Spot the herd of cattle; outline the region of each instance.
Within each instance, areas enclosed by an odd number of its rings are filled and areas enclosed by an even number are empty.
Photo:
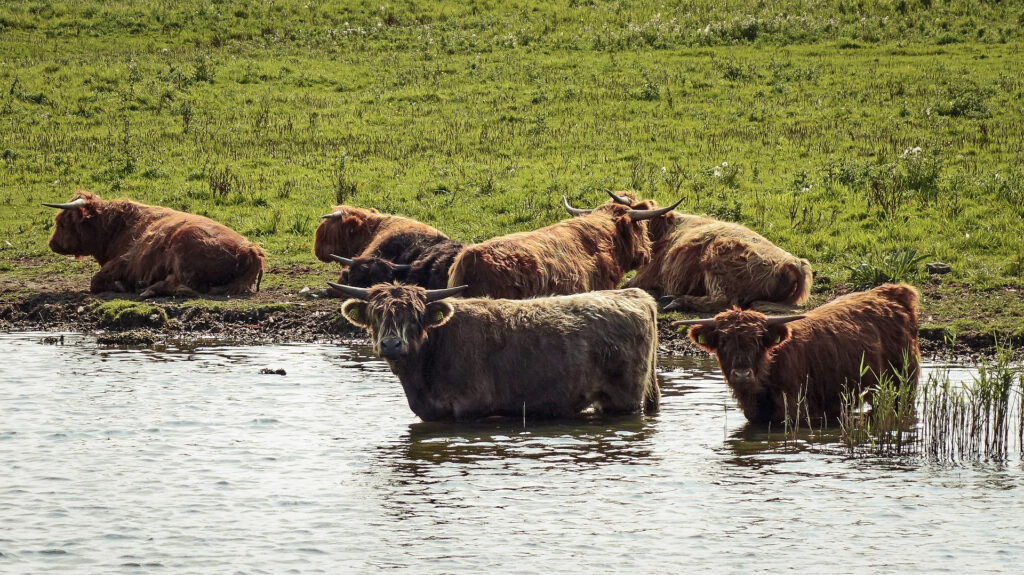
[[[345,318],[368,331],[376,353],[385,359],[402,384],[411,409],[423,420],[469,420],[491,415],[563,417],[591,409],[604,413],[653,412],[659,408],[660,394],[656,372],[658,296],[662,309],[718,314],[710,318],[672,323],[690,326],[689,336],[698,346],[717,356],[726,381],[747,419],[758,424],[808,417],[833,419],[839,415],[844,391],[869,395],[880,379],[902,377],[915,384],[918,376],[917,292],[908,285],[885,285],[869,291],[849,294],[801,315],[770,317],[748,308],[759,302],[795,305],[808,299],[812,278],[810,265],[741,225],[674,211],[679,202],[664,208],[625,191],[592,209],[576,209],[562,198],[570,218],[535,231],[514,233],[469,246],[453,240],[432,226],[404,217],[343,205],[323,217],[315,235],[314,252],[319,260],[343,264],[339,283],[327,282],[339,294],[350,297],[341,306]],[[263,250],[226,226],[204,217],[124,200],[107,201],[81,190],[69,203],[44,205],[59,209],[49,247],[56,253],[94,257],[101,267],[91,280],[91,292],[137,292],[143,297],[246,293],[259,288],[265,262]],[[618,290],[626,273],[637,272]]]

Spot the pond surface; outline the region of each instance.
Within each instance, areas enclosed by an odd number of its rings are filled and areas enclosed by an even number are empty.
[[[913,458],[852,457],[833,439],[785,444],[747,426],[710,360],[662,359],[663,408],[657,416],[539,424],[503,421],[464,425],[423,424],[409,410],[396,378],[367,349],[333,345],[235,347],[211,343],[194,349],[138,350],[99,347],[90,337],[65,334],[65,346],[42,344],[43,334],[0,334],[0,572],[332,573],[381,571],[542,573],[555,572],[635,573],[780,571],[795,567],[812,572],[1019,572],[1024,552],[1024,471],[1018,458],[1007,464],[940,465]],[[260,368],[285,368],[287,375],[259,375]]]

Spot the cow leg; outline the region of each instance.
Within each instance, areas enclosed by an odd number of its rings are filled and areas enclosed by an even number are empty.
[[[697,296],[681,295],[673,298],[671,302],[664,307],[664,311],[689,311],[707,313],[716,313],[727,309],[731,303],[728,298],[721,296]]]
[[[146,298],[162,296],[187,297],[193,297],[197,295],[195,291],[183,284],[178,282],[176,276],[171,275],[162,280],[150,285],[147,289],[140,294],[140,298]]]
[[[90,284],[90,292],[97,293],[112,291],[117,292],[124,292],[129,291],[128,286],[133,285],[126,276],[126,267],[120,259],[116,259],[110,261],[103,265],[99,271],[92,278]]]

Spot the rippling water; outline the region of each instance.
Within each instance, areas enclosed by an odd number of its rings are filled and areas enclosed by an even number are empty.
[[[250,573],[378,571],[439,572],[751,572],[797,568],[810,572],[1019,572],[1024,550],[1024,503],[1021,464],[933,465],[914,459],[850,457],[835,442],[784,444],[747,427],[710,361],[662,359],[663,408],[657,416],[539,424],[501,421],[464,425],[422,424],[409,410],[395,377],[365,349],[331,345],[236,347],[212,343],[191,349],[127,350],[98,347],[90,337],[66,335],[63,347],[41,343],[45,334],[0,334],[0,572],[243,572]],[[287,376],[258,374],[263,367],[287,369]]]

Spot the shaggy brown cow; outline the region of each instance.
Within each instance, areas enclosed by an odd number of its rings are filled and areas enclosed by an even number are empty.
[[[50,249],[59,254],[94,257],[101,267],[91,280],[91,292],[115,291],[128,292],[141,291],[141,297],[167,295],[193,295],[197,292],[213,294],[240,294],[249,292],[254,283],[258,292],[265,260],[262,249],[227,227],[208,218],[156,206],[150,206],[125,200],[105,201],[95,194],[79,191],[70,203],[42,205],[61,209],[56,218],[54,231],[49,243]]]
[[[800,304],[808,298],[812,280],[812,271],[808,261],[794,256],[779,248],[763,237],[742,225],[699,216],[672,212],[648,223],[648,229],[652,244],[652,260],[639,269],[626,285],[641,288],[661,297],[665,310],[689,310],[703,312],[717,312],[732,306],[747,307],[756,302],[771,302],[785,304]],[[613,194],[610,203],[617,203],[639,209],[653,209],[657,204],[651,200],[637,203],[631,193]]]
[[[400,380],[412,411],[423,420],[470,420],[491,415],[543,417],[571,417],[590,407],[605,413],[633,413],[658,409],[660,393],[656,377],[656,303],[647,293],[633,289],[518,301],[483,298],[439,301],[464,290],[466,286],[430,291],[414,286],[380,284],[367,289],[331,284],[334,288],[355,297],[342,305],[343,314],[354,324],[368,330],[375,352],[386,361]]]
[[[442,240],[447,238],[443,233],[430,226],[412,219],[399,216],[378,213],[375,209],[363,209],[340,204],[332,213],[322,216],[322,221],[315,233],[314,252],[317,258],[325,262],[333,261],[332,254],[347,258],[368,256],[384,258],[394,263],[403,264],[410,263],[419,252],[403,255],[405,244],[394,241],[393,235],[409,233],[414,235],[401,236],[407,240],[423,241],[423,247],[429,245],[430,239]]]
[[[449,286],[469,284],[466,296],[486,296],[496,298],[522,299],[539,296],[571,294],[597,290],[608,290],[617,287],[624,273],[646,263],[650,256],[650,242],[647,236],[645,221],[671,211],[672,206],[658,210],[635,210],[615,204],[606,204],[594,210],[574,210],[584,216],[563,221],[534,231],[511,234],[467,247],[457,256],[449,272]],[[563,196],[563,205],[572,210],[567,201]]]
[[[883,377],[898,378],[905,374],[915,386],[918,378],[918,343],[917,291],[909,285],[888,284],[863,292],[848,294],[803,315],[780,317],[768,317],[756,311],[729,310],[709,319],[674,322],[672,326],[691,325],[689,335],[698,346],[717,356],[726,380],[747,420],[757,423],[795,421],[808,415],[813,418],[837,418],[841,412],[843,391],[866,392],[869,402],[871,389]],[[870,370],[862,376],[861,366]]]
[[[405,248],[395,260],[410,262],[405,264],[394,263],[383,257],[366,256],[355,258],[346,258],[332,254],[332,259],[349,267],[341,274],[341,283],[357,287],[369,287],[376,284],[399,282],[431,289],[440,289],[447,286],[449,269],[460,251],[464,248],[464,244],[438,236],[423,236],[413,233],[404,233],[391,236],[385,243],[403,244]],[[381,249],[382,253],[388,253],[388,249]]]

